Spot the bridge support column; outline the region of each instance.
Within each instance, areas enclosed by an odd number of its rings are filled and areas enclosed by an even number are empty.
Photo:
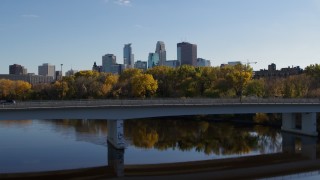
[[[108,143],[108,165],[109,167],[117,177],[123,177],[124,175],[124,149],[116,149],[112,144]]]
[[[296,133],[304,135],[313,136],[318,136],[316,120],[316,113],[283,113],[282,116],[282,130],[285,131]]]
[[[108,120],[108,137],[107,139],[109,143],[113,145],[116,149],[124,149],[126,146],[125,139],[124,141],[123,124],[123,120]]]

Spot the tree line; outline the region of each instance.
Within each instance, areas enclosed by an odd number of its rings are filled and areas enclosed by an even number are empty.
[[[253,79],[253,72],[250,66],[238,64],[234,66],[214,67],[196,67],[185,65],[175,68],[163,66],[157,66],[146,71],[135,69],[127,69],[119,75],[108,73],[101,73],[94,71],[81,71],[72,76],[69,76],[50,84],[40,84],[32,85],[23,81],[13,81],[5,79],[0,79],[0,99],[35,100],[90,99],[121,98],[149,98],[153,97],[162,98],[187,98],[198,97],[221,98],[231,98],[248,96],[261,97],[308,98],[320,97],[320,65],[317,64],[306,67],[303,74],[281,78],[273,78]]]

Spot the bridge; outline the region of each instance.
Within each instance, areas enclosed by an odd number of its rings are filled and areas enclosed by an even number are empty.
[[[242,102],[238,99],[187,99],[159,99],[121,100],[83,100],[61,101],[40,101],[18,102],[15,104],[0,106],[0,120],[44,119],[103,119],[108,120],[108,139],[111,144],[120,149],[125,147],[125,143],[123,137],[123,120],[142,118],[172,116],[197,115],[224,114],[243,114],[266,113],[282,113],[282,130],[295,133],[312,136],[318,136],[316,118],[317,112],[320,112],[320,99],[284,99],[280,98],[266,99],[259,98],[251,99],[242,99]]]

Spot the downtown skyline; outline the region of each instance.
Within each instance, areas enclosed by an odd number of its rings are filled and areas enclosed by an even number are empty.
[[[177,59],[177,43],[185,41],[198,45],[198,57],[211,60],[211,65],[215,66],[232,61],[255,61],[259,63],[250,65],[256,70],[267,68],[269,64],[276,63],[279,68],[291,66],[299,66],[303,68],[311,64],[319,63],[320,59],[320,24],[318,20],[320,16],[320,1],[314,0],[284,0],[280,2],[275,0],[265,1],[243,0],[239,1],[235,0],[198,0],[173,1],[167,0],[159,1],[137,0],[72,0],[66,1],[60,0],[52,1],[30,0],[26,1],[16,0],[2,0],[0,8],[0,58],[1,62],[0,74],[8,74],[8,67],[12,64],[21,64],[31,72],[37,73],[37,67],[44,63],[49,63],[58,67],[62,63],[64,72],[70,69],[83,70],[91,69],[94,61],[101,65],[101,57],[106,54],[114,54],[117,58],[117,63],[123,64],[123,48],[124,44],[132,43],[132,51],[136,60],[147,61],[149,52],[154,52],[156,41],[164,41],[166,48],[166,55],[168,60]]]

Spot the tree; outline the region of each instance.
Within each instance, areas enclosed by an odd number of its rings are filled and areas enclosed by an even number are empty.
[[[31,90],[31,86],[32,87],[30,83],[23,81],[19,81],[19,80],[12,83],[14,84],[15,98],[15,99],[19,99],[23,100],[27,99],[27,98],[30,94]]]
[[[249,82],[248,83],[247,87],[246,88],[245,94],[248,96],[252,96],[263,97],[265,96],[265,83],[264,79],[260,79],[258,80],[253,80]]]
[[[319,79],[320,77],[320,65],[318,64],[312,64],[308,66],[305,68],[305,73],[309,76]]]
[[[196,70],[194,66],[187,65],[183,65],[176,69],[175,70],[174,74],[175,82],[174,89],[176,89],[176,97],[191,97],[196,96],[197,92],[196,74]]]
[[[4,99],[9,98],[13,95],[14,91],[13,86],[13,81],[6,79],[0,79],[0,89],[1,99]]]
[[[103,83],[102,82],[101,87],[99,93],[100,96],[105,97],[111,95],[113,89],[116,84],[117,84],[119,77],[118,75],[108,74],[105,79]]]
[[[233,89],[235,90],[236,94],[240,99],[241,100],[243,92],[249,81],[251,80],[252,76],[252,68],[249,67],[245,65],[239,64],[238,64],[234,66],[228,66],[226,67],[231,69],[230,70],[226,77],[226,79],[230,82]]]
[[[155,66],[155,67],[148,69],[146,73],[149,74],[151,74],[158,84],[158,87],[156,95],[159,97],[172,97],[175,91],[173,87],[175,82],[174,79],[175,79],[173,75],[174,69],[170,67],[166,66]]]
[[[132,95],[134,97],[142,97],[142,98],[146,97],[150,97],[154,96],[157,90],[158,86],[158,84],[156,80],[155,81],[151,74],[139,74],[141,75],[136,75],[131,79]]]
[[[158,86],[157,81],[155,80],[151,74],[145,74],[141,72],[143,71],[136,69],[127,69],[120,75],[117,87],[120,90],[117,92],[121,93],[119,95],[123,97],[143,97],[141,98],[154,96],[157,90]]]

